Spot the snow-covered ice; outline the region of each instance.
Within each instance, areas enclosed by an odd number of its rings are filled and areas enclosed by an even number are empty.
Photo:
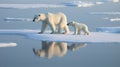
[[[33,39],[43,41],[50,41],[65,42],[78,42],[82,43],[80,42],[87,43],[120,43],[120,34],[116,33],[112,33],[100,32],[91,32],[91,34],[89,36],[85,35],[74,35],[72,34],[73,32],[72,33],[68,35],[64,34],[49,34],[49,32],[48,32],[44,34],[36,34],[40,31],[38,30],[0,30],[0,34],[7,34],[8,35],[13,34],[27,37],[29,39]]]

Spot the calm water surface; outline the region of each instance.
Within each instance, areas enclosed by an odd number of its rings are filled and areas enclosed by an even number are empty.
[[[100,43],[102,44],[94,43],[89,44],[85,43],[75,43],[57,42],[49,42],[36,40],[28,39],[22,36],[14,35],[0,35],[1,38],[0,39],[1,42],[7,42],[5,43],[13,42],[19,44],[15,47],[4,47],[0,48],[0,67],[40,67],[38,66],[47,67],[66,67],[74,67],[72,66],[79,67],[118,67],[120,66],[119,61],[120,63],[120,57],[119,59],[120,53],[120,44],[118,43]]]
[[[10,43],[12,42],[17,44],[17,46],[13,47],[0,47],[0,67],[120,67],[120,43],[76,43],[56,42],[52,42],[42,41],[25,38],[24,36],[16,35],[8,35],[0,34],[0,43]],[[8,9],[0,8],[0,30],[7,29],[40,29],[41,27],[41,23],[36,23],[24,21],[16,21],[8,22],[4,21],[4,18],[8,17],[19,18],[33,18],[35,14],[41,13],[54,12],[52,13],[62,12],[66,14],[68,21],[69,22],[74,20],[78,22],[82,22],[88,25],[90,31],[95,32],[96,27],[119,27],[120,25],[120,23],[118,22],[110,22],[109,19],[103,19],[106,18],[113,18],[120,17],[120,15],[116,14],[115,15],[109,14],[99,14],[93,15],[89,13],[94,12],[119,12],[120,10],[119,8],[120,4],[118,3],[110,3],[112,2],[101,5],[99,5],[87,8],[69,7],[53,8],[49,8],[29,9]],[[11,0],[11,2],[9,1],[11,3],[18,3],[17,1]],[[8,1],[6,0],[4,1],[0,2],[2,3],[8,3]],[[71,30],[74,30],[72,29],[74,28],[70,27]],[[30,0],[30,3],[34,2]],[[22,3],[22,1],[19,2]]]

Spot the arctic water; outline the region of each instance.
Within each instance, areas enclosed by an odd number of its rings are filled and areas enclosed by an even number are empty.
[[[38,39],[32,39],[19,34],[0,34],[0,67],[51,67],[120,67],[120,63],[119,65],[120,59],[120,42],[103,42],[97,43],[94,41],[90,43],[84,42],[69,42],[49,41],[42,41]],[[69,0],[56,0],[51,1],[43,0],[39,1],[31,0],[25,0],[27,1],[22,0],[18,1],[14,0],[2,0],[0,5],[0,30],[40,30],[41,28],[41,22],[37,23],[32,22],[33,17],[38,14],[41,13],[46,13],[50,12],[52,13],[63,12],[67,16],[67,20],[68,22],[73,21],[73,20],[78,22],[87,24],[91,32],[99,32],[95,29],[99,27],[106,28],[104,27],[109,27],[109,29],[115,27],[119,28],[119,29],[114,29],[115,32],[112,32],[107,31],[107,33],[117,34],[119,38],[120,37],[120,33],[115,31],[120,31],[120,9],[119,10],[120,2],[114,2],[111,0],[97,0],[99,1],[93,0],[90,1],[86,0],[82,0],[78,2],[77,1]],[[112,21],[110,20],[115,18],[119,19],[118,20]],[[69,27],[71,31],[75,30],[71,27]],[[50,30],[49,26],[46,30]],[[1,33],[3,33],[4,32],[0,32]],[[37,35],[36,38],[38,38]],[[40,5],[37,4],[42,4]],[[103,38],[105,37],[104,35]],[[95,40],[98,38],[94,39]]]

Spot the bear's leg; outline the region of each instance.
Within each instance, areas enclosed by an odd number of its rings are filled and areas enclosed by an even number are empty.
[[[83,35],[89,35],[89,33],[88,28],[86,28],[83,30],[85,34]]]
[[[47,24],[48,23],[44,22],[42,24],[41,32],[38,33],[40,34],[44,33],[47,26]]]
[[[67,25],[64,26],[65,34],[69,34],[70,33],[69,29]]]
[[[78,35],[82,34],[81,33],[81,29],[78,30]]]
[[[51,24],[51,30],[52,30],[51,34],[54,34],[56,30],[56,28],[55,24]]]
[[[79,34],[78,33],[78,28],[75,27],[74,34],[75,35]]]
[[[60,35],[62,27],[60,25],[58,28],[58,32]]]

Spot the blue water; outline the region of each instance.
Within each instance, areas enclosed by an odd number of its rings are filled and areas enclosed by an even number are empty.
[[[83,43],[65,43],[65,45],[67,45],[66,49],[67,49],[66,53],[62,56],[60,57],[54,54],[51,58],[48,58],[48,56],[41,57],[34,53],[33,49],[40,50],[41,50],[43,45],[42,41],[25,38],[24,36],[16,35],[6,35],[2,34],[1,36],[0,34],[0,43],[7,43],[12,42],[17,43],[17,46],[15,47],[0,47],[0,67],[43,67],[86,67],[120,67],[120,63],[119,65],[120,59],[120,43],[84,43],[87,46],[81,47],[75,47],[75,45],[79,45],[82,44],[83,46]],[[110,18],[116,18],[116,17],[120,18],[120,14],[89,14],[92,12],[120,12],[119,5],[120,7],[120,3],[106,2],[105,4],[99,5],[94,6],[86,8],[82,7],[81,8],[75,7],[68,7],[50,8],[38,8],[20,9],[12,9],[0,8],[0,29],[40,29],[41,27],[41,23],[35,23],[31,21],[17,21],[7,22],[3,20],[7,17],[20,18],[33,18],[34,16],[35,15],[41,13],[54,12],[52,13],[62,12],[66,14],[68,21],[69,22],[74,20],[75,21],[84,23],[88,25],[90,31],[94,32],[96,31],[96,27],[120,27],[120,21],[118,21],[110,22],[109,19],[103,19],[107,17]],[[12,0],[2,0],[0,3],[35,3],[33,4],[38,3],[40,2],[39,1],[35,2],[37,1],[30,0],[29,2],[22,0],[18,1]],[[69,0],[59,0],[54,2],[48,1],[45,3],[57,4],[61,3],[62,2],[69,2]],[[69,47],[72,45],[74,45],[75,51],[72,51]],[[51,45],[51,42],[46,42],[47,44],[46,43],[47,46]],[[43,0],[39,3],[44,3],[46,2]],[[46,50],[47,52],[49,47],[46,48]],[[74,28],[70,27],[71,30],[74,30],[72,29]],[[57,44],[59,43],[55,42],[53,42]],[[46,29],[49,30],[49,27]],[[95,1],[93,0],[92,0],[93,2]]]

